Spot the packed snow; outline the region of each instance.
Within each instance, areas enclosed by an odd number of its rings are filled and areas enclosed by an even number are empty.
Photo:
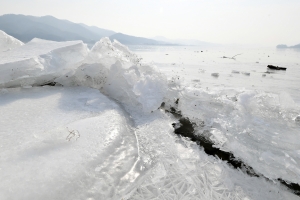
[[[116,41],[111,42],[108,38],[102,38],[90,51],[82,41],[56,42],[35,39],[24,45],[9,51],[0,53],[0,176],[0,199],[196,199],[300,199],[279,182],[278,178],[298,184],[300,179],[298,129],[299,131],[299,107],[286,92],[279,95],[254,91],[233,89],[231,90],[211,89],[185,85],[178,77],[169,77],[152,64],[142,62],[140,58],[125,46]],[[259,177],[251,177],[240,169],[235,169],[216,157],[209,156],[195,143],[186,138],[175,135],[172,124],[179,120],[170,113],[160,108],[163,101],[166,108],[175,108],[195,124],[196,134],[202,134],[219,148],[233,153],[263,176]]]

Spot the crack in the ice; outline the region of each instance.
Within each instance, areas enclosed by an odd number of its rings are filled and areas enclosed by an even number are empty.
[[[190,138],[192,142],[193,140],[197,145],[201,146],[206,154],[214,156],[224,161],[227,161],[227,163],[236,169],[240,169],[244,172],[250,176],[258,177],[262,177],[269,181],[271,180],[261,174],[256,172],[253,168],[234,156],[234,154],[230,152],[222,151],[221,149],[214,147],[214,143],[202,136],[196,135],[194,127],[197,125],[193,123],[186,117],[182,116],[181,112],[177,110],[173,107],[170,107],[170,110],[164,109],[165,104],[163,102],[161,107],[167,112],[171,113],[174,117],[178,119],[179,123],[173,123],[172,125],[174,128],[174,133],[181,136]],[[276,180],[291,190],[296,195],[300,196],[300,185],[298,184],[289,182],[279,178]],[[178,104],[178,98],[175,103]]]

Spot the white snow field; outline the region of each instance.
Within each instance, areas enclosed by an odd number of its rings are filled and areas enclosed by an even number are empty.
[[[5,33],[4,31],[0,30],[0,53],[2,52],[9,51],[13,49],[17,48],[23,45],[23,42],[22,42],[15,38]]]
[[[276,127],[266,127],[261,124],[256,130],[250,125],[266,118],[257,118],[260,107],[250,107],[245,99],[259,94],[245,92],[237,94],[238,104],[230,100],[217,101],[222,93],[202,91],[184,86],[175,78],[169,79],[153,65],[142,63],[138,57],[117,41],[112,42],[107,38],[102,38],[90,51],[81,41],[65,42],[53,42],[36,39],[16,49],[6,52],[0,53],[0,176],[0,199],[62,199],[66,200],[83,199],[95,200],[102,199],[231,199],[300,199],[294,193],[278,182],[278,178],[297,183],[292,176],[299,177],[299,166],[292,163],[299,162],[296,147],[292,145],[281,147],[263,138],[255,143],[251,137],[252,132],[265,128],[265,132],[274,131]],[[232,152],[239,158],[265,176],[256,177],[250,176],[240,169],[235,169],[219,158],[207,155],[196,143],[175,134],[171,123],[179,122],[174,116],[160,108],[162,102],[166,102],[166,107],[175,107],[181,110],[182,114],[196,123],[200,120],[206,122],[204,128],[211,126],[209,130],[211,140],[219,147]],[[232,135],[226,135],[217,123],[226,119],[227,114],[230,118]],[[288,138],[297,146],[295,133],[296,127],[290,120],[294,115],[289,115],[285,123],[290,124],[290,134]],[[249,127],[249,136],[238,137],[233,130],[240,130],[240,126]],[[195,101],[202,102],[203,110],[193,108]],[[268,152],[263,155],[264,151],[258,142],[267,147]],[[198,92],[200,97],[195,98],[191,94]],[[276,103],[274,112],[281,108]],[[180,98],[178,107],[174,102]],[[282,139],[279,135],[274,142]],[[233,107],[237,114],[230,111]],[[201,134],[200,125],[197,133]],[[45,85],[51,82],[53,86]],[[209,102],[215,106],[209,107]],[[280,164],[280,159],[286,159]],[[218,116],[218,120],[211,117]]]

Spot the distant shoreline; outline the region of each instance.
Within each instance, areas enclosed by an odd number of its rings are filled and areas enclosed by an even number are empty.
[[[300,48],[300,44],[299,44],[292,46],[288,46],[284,44],[280,44],[275,47],[277,48],[283,49],[288,48]]]

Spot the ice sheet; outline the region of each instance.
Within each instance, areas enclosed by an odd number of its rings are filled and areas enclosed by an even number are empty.
[[[150,168],[141,180],[142,180],[126,198],[131,199],[203,199],[209,200],[214,199],[283,199],[299,199],[298,197],[290,193],[278,185],[267,181],[263,178],[251,177],[239,170],[235,170],[219,159],[209,156],[194,143],[184,138],[180,138],[174,135],[171,124],[176,120],[161,111],[156,111],[150,115],[142,115],[132,112],[132,117],[136,124],[137,128],[137,135],[139,143],[140,155],[146,169]]]
[[[300,184],[300,172],[299,165],[300,161],[299,150],[300,146],[299,137],[299,123],[295,120],[300,110],[287,93],[282,93],[278,95],[269,93],[255,91],[230,89],[207,89],[188,87],[182,92],[178,106],[184,116],[188,117],[198,125],[196,134],[201,135],[214,142],[215,145],[223,150],[231,152],[240,159],[244,161],[256,171],[273,180],[280,178],[284,180]]]
[[[299,109],[289,94],[283,93],[279,95],[252,90],[199,88],[200,79],[189,87],[178,75],[169,79],[154,66],[146,63],[141,63],[138,57],[117,41],[112,42],[107,38],[102,38],[89,52],[82,42],[69,42],[59,43],[35,39],[22,47],[5,53],[0,70],[4,70],[0,80],[8,81],[2,87],[22,86],[26,88],[0,89],[0,179],[0,199],[195,199],[300,199],[278,183],[276,179],[281,178],[287,181],[297,182],[299,175],[299,144],[297,137]],[[272,181],[260,177],[251,177],[240,170],[231,168],[226,162],[208,155],[193,142],[175,135],[172,124],[179,121],[172,115],[159,108],[163,101],[167,110],[173,107],[181,111],[181,114],[197,124],[197,134],[203,134],[218,147],[225,151],[229,151]],[[28,88],[45,82],[52,81],[57,87],[43,86]],[[15,69],[16,65],[23,68],[16,75],[6,69]],[[6,75],[15,76],[12,80],[6,79]]]
[[[0,176],[1,180],[0,187],[0,199],[86,199],[90,198],[99,199],[109,199],[124,195],[122,192],[126,191],[139,175],[132,168],[138,160],[137,141],[128,119],[120,107],[96,90],[81,87],[73,88],[47,87],[1,90],[0,115]],[[73,135],[68,131],[74,131]]]

